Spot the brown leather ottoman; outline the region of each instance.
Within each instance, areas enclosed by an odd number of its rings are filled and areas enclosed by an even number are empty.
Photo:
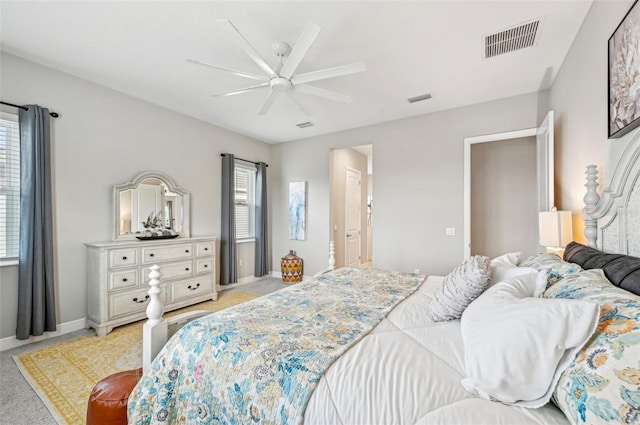
[[[142,375],[142,368],[120,372],[111,375],[98,382],[93,389],[89,398],[87,412],[86,425],[112,425],[127,424],[127,407],[128,397]]]

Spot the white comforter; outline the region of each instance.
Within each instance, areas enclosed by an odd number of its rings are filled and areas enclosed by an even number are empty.
[[[471,424],[475,425],[567,424],[567,420],[559,410],[550,404],[538,409],[530,409],[509,406],[476,398],[467,392],[461,384],[464,374],[464,354],[459,321],[435,323],[430,319],[427,309],[433,293],[442,281],[442,277],[429,277],[415,293],[400,304],[368,335],[336,361],[325,374],[314,391],[307,407],[304,420],[306,425],[349,424]],[[522,365],[522,367],[535,367],[535,365]]]

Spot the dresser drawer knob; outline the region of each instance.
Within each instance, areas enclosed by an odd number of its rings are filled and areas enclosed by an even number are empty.
[[[208,247],[206,247],[205,246],[204,251],[208,251]]]
[[[204,264],[204,268],[208,268],[208,264]]]
[[[151,296],[147,295],[146,294],[145,299],[141,300],[138,300],[138,298],[133,298],[133,301],[137,303],[142,303],[146,302],[149,298]]]
[[[185,267],[185,271],[189,271],[189,270],[188,266],[186,269]]]
[[[123,256],[122,259],[122,260],[126,261],[128,259],[127,256]]]
[[[154,253],[150,253],[150,255],[149,253],[150,257],[154,257]]]
[[[122,280],[123,282],[127,282],[129,280],[127,278],[123,278]]]
[[[200,285],[200,283],[199,283],[194,287],[193,288],[191,284],[190,286],[189,284],[188,289],[192,290],[196,290]]]
[[[189,250],[187,249],[186,248],[185,253],[189,253]]]

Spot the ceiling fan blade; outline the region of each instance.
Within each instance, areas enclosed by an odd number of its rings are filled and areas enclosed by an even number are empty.
[[[213,97],[216,97],[231,96],[240,94],[245,93],[252,90],[257,89],[264,87],[266,87],[270,84],[267,82],[264,83],[239,89],[229,91],[210,95]]]
[[[192,63],[221,70],[243,77],[261,81],[267,81],[268,78],[261,76],[242,71],[238,71],[233,69],[228,68],[203,62],[191,59],[186,59],[186,61]]]
[[[321,28],[317,25],[312,23],[308,23],[303,30],[285,63],[280,71],[279,75],[285,78],[290,79],[321,30]]]
[[[230,20],[224,19],[219,19],[218,22],[224,23],[226,28],[239,40],[240,46],[254,62],[270,76],[270,77],[276,74],[273,70],[253,47],[233,24]]]
[[[291,79],[292,84],[300,84],[347,75],[353,74],[366,71],[366,65],[362,62],[358,62],[352,64],[334,67],[293,76]]]
[[[348,104],[353,102],[353,98],[349,96],[339,93],[303,84],[294,86],[296,91],[304,93],[318,96]]]
[[[262,115],[266,114],[271,107],[277,97],[279,93],[280,92],[277,92],[272,90],[267,97],[264,103],[259,112],[259,115]]]

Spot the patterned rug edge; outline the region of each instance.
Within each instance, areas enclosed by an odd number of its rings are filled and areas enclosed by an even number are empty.
[[[32,361],[31,355],[40,351],[44,351],[61,344],[69,344],[90,337],[85,335],[56,344],[54,344],[17,355],[11,356],[21,374],[50,413],[56,422],[60,425],[64,425],[75,424],[75,422],[69,422],[54,402],[55,394],[48,394],[44,389],[43,382],[39,382],[27,365],[25,365],[21,357]],[[236,291],[226,296],[234,295],[243,298],[250,296],[252,298],[242,300],[238,302],[212,311],[212,313],[246,302],[261,296],[261,295],[245,291]],[[177,314],[183,311],[195,310],[201,305],[212,301],[206,301],[202,303],[165,313],[166,316]],[[65,398],[63,392],[57,387],[55,383],[52,383],[56,392],[61,393],[61,399]],[[74,407],[69,408],[75,412],[70,416],[76,416]]]

